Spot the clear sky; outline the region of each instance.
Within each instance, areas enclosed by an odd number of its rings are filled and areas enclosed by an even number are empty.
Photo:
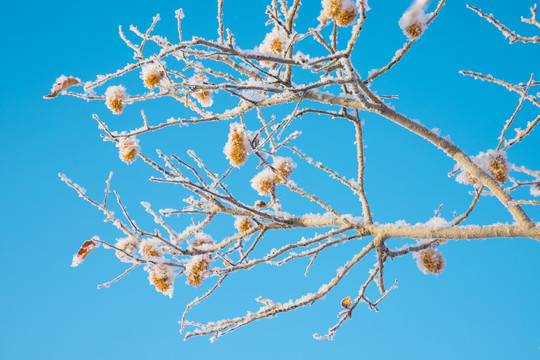
[[[112,184],[142,226],[155,227],[138,203],[146,199],[156,208],[179,207],[185,194],[177,188],[148,182],[153,172],[141,161],[126,167],[111,144],[102,142],[92,114],[96,113],[116,130],[139,128],[141,104],[129,106],[121,117],[112,116],[102,102],[87,102],[69,97],[42,100],[59,74],[72,75],[88,81],[132,62],[132,52],[118,36],[118,25],[145,30],[156,13],[162,14],[155,33],[176,41],[175,9],[184,8],[183,35],[216,38],[216,1],[106,1],[78,2],[62,1],[3,2],[0,6],[0,24],[3,53],[0,59],[3,84],[0,88],[0,145],[2,152],[0,187],[2,233],[0,307],[0,359],[299,359],[359,358],[398,359],[540,359],[540,243],[529,239],[452,241],[440,248],[448,262],[445,271],[437,277],[421,274],[410,255],[388,263],[385,276],[389,283],[398,278],[398,287],[381,305],[378,314],[361,305],[332,341],[314,341],[312,333],[323,334],[335,323],[341,297],[355,294],[375,259],[371,256],[350,273],[334,292],[313,306],[252,324],[210,343],[206,337],[184,341],[177,323],[186,304],[207,289],[210,282],[194,290],[178,278],[173,300],[153,290],[144,271],[135,271],[110,288],[97,290],[95,286],[116,277],[127,267],[106,250],[96,250],[80,268],[70,268],[72,256],[84,241],[96,234],[108,242],[123,236],[56,176],[62,171],[100,200],[108,173],[114,171]],[[527,81],[532,72],[539,72],[540,45],[510,44],[495,28],[466,8],[464,0],[448,1],[435,21],[402,62],[371,85],[379,94],[400,95],[390,103],[399,111],[431,128],[438,128],[471,156],[495,147],[502,126],[514,110],[520,98],[501,87],[457,74],[459,70],[476,70],[514,83]],[[470,203],[469,188],[446,176],[454,164],[446,155],[415,135],[382,118],[365,115],[366,188],[376,222],[384,223],[404,220],[412,224],[427,221],[442,202],[442,216],[450,220],[453,211],[463,212]],[[262,296],[283,302],[319,288],[364,243],[359,241],[331,249],[315,263],[307,279],[302,275],[308,260],[284,268],[265,265],[227,280],[214,297],[191,313],[191,319],[202,322],[240,315],[259,306],[253,299]],[[406,1],[373,1],[353,59],[362,76],[386,63],[406,40],[397,22],[410,3]],[[325,161],[349,178],[355,176],[353,128],[340,120],[305,116],[290,127],[304,132],[295,144],[317,160]],[[144,149],[158,148],[184,156],[190,147],[222,172],[227,165],[222,153],[228,123],[176,128],[140,138]],[[232,29],[238,45],[251,50],[264,39],[267,1],[225,1],[225,26]],[[292,179],[303,188],[315,191],[342,211],[362,215],[357,199],[297,158],[298,168]],[[535,35],[533,27],[520,23],[520,16],[528,16],[532,1],[473,0],[469,3],[484,10],[524,35]],[[540,171],[540,134],[538,130],[508,153],[510,162]],[[467,223],[485,224],[513,221],[496,199],[483,197]],[[155,124],[172,117],[193,116],[172,100],[162,99],[141,105]],[[320,1],[304,0],[298,21],[300,28],[316,27]],[[538,109],[526,103],[514,123],[521,128],[538,115]],[[216,240],[227,236],[233,227],[219,223],[211,229]],[[534,220],[540,220],[540,207],[525,207]],[[517,198],[530,198],[526,189],[514,193]],[[398,247],[409,240],[392,240],[389,245]],[[291,204],[299,213],[302,205]],[[295,241],[294,237],[274,241]]]

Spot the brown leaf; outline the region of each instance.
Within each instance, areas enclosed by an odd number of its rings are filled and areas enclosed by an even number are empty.
[[[74,256],[73,258],[72,267],[75,267],[81,264],[91,251],[100,245],[92,240],[87,240],[79,250]]]
[[[58,94],[72,86],[82,84],[79,79],[72,77],[67,77],[63,75],[56,80],[56,81],[51,90],[53,92],[43,97],[46,99],[55,98]]]

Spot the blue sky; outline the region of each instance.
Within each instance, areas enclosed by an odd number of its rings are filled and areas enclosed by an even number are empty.
[[[173,40],[177,38],[174,10],[183,7],[186,17],[183,22],[184,39],[195,35],[216,38],[216,1],[96,2],[10,2],[1,4],[0,23],[4,52],[0,60],[4,85],[0,89],[0,145],[3,155],[0,189],[3,248],[0,257],[3,280],[0,316],[0,359],[144,359],[249,359],[355,358],[406,359],[531,359],[540,357],[540,296],[539,243],[529,239],[452,241],[440,248],[447,260],[446,270],[437,277],[421,274],[410,255],[387,264],[385,276],[388,282],[398,279],[398,287],[381,305],[378,314],[360,306],[332,341],[313,341],[312,333],[322,334],[335,323],[341,297],[355,294],[375,259],[368,256],[327,298],[310,307],[252,324],[211,344],[206,337],[184,342],[177,323],[186,304],[206,289],[208,284],[194,290],[178,278],[173,300],[154,291],[141,269],[107,289],[97,290],[96,285],[114,278],[126,268],[109,251],[96,250],[80,268],[70,268],[71,258],[83,242],[95,235],[110,241],[123,236],[96,210],[79,198],[57,178],[62,171],[100,200],[108,173],[114,171],[112,184],[142,226],[155,226],[138,202],[148,200],[155,207],[179,207],[185,194],[177,188],[148,182],[153,172],[139,160],[129,167],[119,161],[115,147],[100,139],[93,112],[117,130],[139,127],[141,107],[155,123],[186,115],[186,110],[168,98],[128,107],[122,116],[112,116],[103,104],[64,97],[48,101],[42,100],[59,74],[72,75],[87,81],[132,62],[132,52],[118,36],[118,26],[146,29],[156,12],[162,14],[155,33]],[[458,70],[476,70],[515,83],[528,81],[531,72],[538,72],[539,45],[509,43],[490,24],[465,8],[465,1],[449,1],[425,34],[401,63],[373,83],[372,88],[380,94],[399,94],[400,99],[390,101],[397,110],[431,128],[438,128],[471,156],[495,147],[500,130],[518,103],[518,97],[503,88],[459,75]],[[446,177],[454,162],[422,139],[384,119],[365,114],[366,187],[376,222],[385,223],[403,219],[412,224],[427,221],[442,202],[442,216],[450,220],[453,211],[464,212],[470,201],[469,188]],[[364,243],[356,242],[333,248],[316,261],[307,279],[303,274],[307,261],[283,267],[263,266],[226,280],[214,297],[191,313],[193,320],[208,321],[241,314],[259,308],[253,299],[260,295],[282,302],[319,288]],[[391,1],[380,4],[373,1],[353,59],[362,76],[386,63],[406,40],[397,23],[409,2]],[[355,175],[353,126],[338,120],[307,116],[293,123],[290,130],[301,129],[304,133],[294,144],[316,159],[324,162],[350,178]],[[222,152],[228,125],[224,123],[175,128],[140,138],[143,149],[157,148],[184,156],[191,147],[220,172],[227,167]],[[231,28],[240,47],[253,49],[270,29],[264,27],[266,1],[225,1],[225,26]],[[305,189],[317,192],[341,211],[361,215],[356,198],[298,159],[298,169],[292,179]],[[469,1],[524,35],[535,35],[533,28],[519,22],[520,16],[529,16],[530,1]],[[510,162],[540,170],[538,130],[508,152]],[[486,196],[481,201],[467,223],[484,224],[513,221],[497,201]],[[321,3],[304,0],[297,23],[302,29],[315,26]],[[538,109],[526,103],[515,122],[520,128],[538,115]],[[233,227],[221,221],[211,228],[214,238],[227,236]],[[251,175],[238,173],[231,188],[237,190]],[[540,208],[527,207],[530,218],[540,220]],[[277,243],[296,239],[281,234],[269,239]],[[290,206],[300,213],[303,205],[293,199]],[[527,199],[529,191],[519,190],[514,196]],[[398,247],[410,240],[392,240],[389,244]],[[191,219],[175,220],[181,226]]]

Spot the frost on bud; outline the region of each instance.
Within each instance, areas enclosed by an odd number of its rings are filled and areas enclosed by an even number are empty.
[[[489,150],[485,153],[481,152],[480,154],[470,159],[485,172],[491,175],[495,180],[503,183],[507,181],[510,167],[511,167],[507,160],[506,154],[504,150]],[[463,184],[467,184],[480,185],[479,181],[460,165],[456,165],[455,170],[461,171],[456,177],[456,181]]]
[[[399,21],[399,25],[402,30],[409,40],[413,40],[419,38],[425,30],[427,26],[427,18],[423,10],[418,8],[405,12]]]
[[[191,241],[189,246],[189,250],[194,251],[203,251],[211,249],[215,244],[215,242],[210,235],[201,232],[194,234],[194,237]]]
[[[454,169],[454,171],[459,171],[459,172],[456,177],[456,181],[459,183],[467,185],[468,184],[477,186],[480,184],[477,178],[476,178],[465,169],[459,164],[457,164]]]
[[[326,18],[330,18],[335,19],[341,12],[343,4],[343,0],[322,0],[322,5],[323,9],[322,11],[321,18],[325,17]]]
[[[348,309],[352,302],[352,299],[349,295],[341,300],[341,306],[344,308]]]
[[[252,188],[256,190],[258,194],[263,196],[266,195],[270,195],[274,191],[275,179],[275,174],[270,168],[266,168],[260,172],[252,178],[251,183]]]
[[[259,48],[259,50],[263,53],[277,55],[282,55],[286,49],[287,39],[287,35],[283,29],[277,27],[273,27],[275,28],[269,33],[266,36]]]
[[[121,114],[125,105],[125,100],[127,99],[127,95],[125,87],[121,85],[117,86],[112,86],[108,87],[105,93],[106,101],[106,106],[111,110],[113,114]]]
[[[122,137],[117,144],[117,146],[119,149],[119,156],[121,160],[127,164],[130,164],[135,161],[137,157],[140,152],[139,140],[133,136],[131,137]]]
[[[169,267],[165,265],[154,265],[151,270],[149,274],[149,278],[150,284],[155,286],[156,290],[172,298],[173,294],[174,286],[174,282],[176,275],[173,270]]]
[[[321,23],[325,23],[329,18],[335,21],[336,25],[343,27],[346,27],[352,24],[356,18],[358,14],[357,8],[354,2],[350,0],[322,0],[322,6],[323,8],[319,20]]]
[[[288,180],[293,171],[296,167],[296,165],[291,158],[285,157],[275,157],[273,164],[273,167],[282,175],[285,180]],[[276,175],[274,181],[277,184],[282,184],[286,183]]]
[[[245,163],[248,157],[250,147],[250,143],[248,135],[244,129],[241,123],[232,123],[230,126],[230,130],[228,136],[228,140],[225,146],[223,151],[232,166],[239,167]]]
[[[288,37],[285,31],[275,26],[271,32],[267,34],[265,38],[259,47],[259,51],[265,54],[278,55],[283,55],[287,49]],[[271,67],[274,63],[266,61],[261,61],[262,66]]]
[[[213,100],[211,91],[207,90],[203,90],[205,91],[199,91],[192,93],[193,97],[197,100],[202,107],[208,107],[212,105],[213,104]],[[203,85],[205,81],[209,80],[208,79],[205,75],[204,73],[198,73],[191,78],[191,82],[195,84],[198,84]]]
[[[540,195],[540,178],[537,178],[536,181],[536,183],[530,186],[530,193],[532,196],[539,197]]]
[[[143,80],[144,86],[150,89],[154,88],[163,78],[165,74],[161,66],[157,63],[151,63],[143,66],[141,72],[141,79]]]
[[[99,243],[97,243],[92,240],[86,240],[83,245],[73,257],[72,263],[71,267],[76,267],[82,263],[92,250],[99,246]]]
[[[139,252],[143,257],[148,259],[153,258],[161,257],[162,253],[161,249],[159,247],[160,242],[158,239],[152,238],[148,238],[150,239],[144,239],[141,243],[139,248]]]
[[[489,150],[486,154],[487,159],[486,160],[488,169],[492,176],[495,180],[503,183],[507,181],[508,177],[509,167],[510,167],[507,161],[507,157],[505,152],[501,150],[497,151],[493,150]]]
[[[445,264],[445,260],[440,251],[433,248],[429,248],[424,250],[417,252],[413,255],[416,259],[418,268],[426,275],[430,273],[438,275],[443,271]]]
[[[254,221],[247,217],[237,217],[234,223],[235,228],[237,229],[239,233],[242,233],[247,231],[256,225]]]
[[[211,256],[207,255],[197,255],[193,256],[187,264],[185,270],[187,277],[186,283],[195,287],[199,286],[204,280],[208,274],[208,269],[211,262]]]
[[[342,4],[341,10],[334,20],[337,26],[346,27],[352,24],[355,20],[358,14],[356,6],[352,1],[348,0],[344,0]]]
[[[117,258],[123,262],[131,262],[132,258],[135,254],[138,248],[139,244],[138,240],[132,237],[120,238],[115,245],[116,249],[117,248],[121,250],[116,250],[115,254]]]

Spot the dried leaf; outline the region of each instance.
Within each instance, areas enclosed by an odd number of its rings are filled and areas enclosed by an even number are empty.
[[[82,84],[80,80],[76,78],[72,77],[67,77],[63,75],[56,80],[56,81],[51,90],[52,93],[45,96],[44,95],[44,99],[48,99],[56,97],[58,94],[72,86]]]
[[[75,255],[73,256],[72,267],[75,267],[83,263],[84,259],[88,256],[90,252],[100,245],[92,240],[87,240]]]

